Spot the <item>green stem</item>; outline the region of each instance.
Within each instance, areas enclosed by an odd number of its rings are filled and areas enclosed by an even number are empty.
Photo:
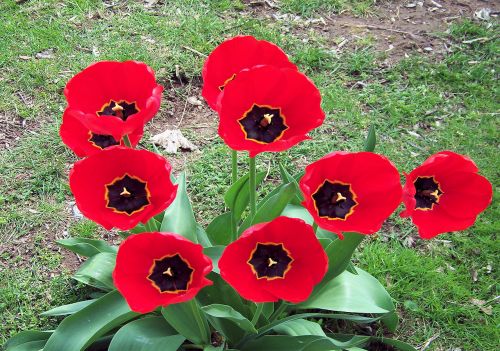
[[[287,303],[282,300],[280,303],[280,304],[270,317],[269,319],[269,323],[271,323],[277,319],[285,310],[287,307]]]
[[[237,151],[235,150],[231,150],[232,162],[232,184],[234,184],[237,180]]]
[[[126,146],[130,148],[132,148],[132,145],[128,136],[129,135],[124,135],[122,138],[123,141],[125,145]]]
[[[154,217],[149,220],[149,221],[145,223],[145,228],[147,232],[154,232],[158,230]]]
[[[315,221],[312,226],[313,227],[313,231],[316,233],[318,226],[318,225]]]
[[[257,303],[257,308],[255,313],[252,319],[251,323],[254,325],[256,325],[258,322],[264,306],[264,303]]]
[[[252,219],[252,221],[255,216],[256,212],[256,169],[255,158],[251,157],[249,159],[249,185],[250,189],[249,193],[250,197],[250,215]]]

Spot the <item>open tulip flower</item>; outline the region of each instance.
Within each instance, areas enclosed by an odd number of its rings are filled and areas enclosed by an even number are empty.
[[[112,135],[101,135],[96,133],[92,133],[89,128],[85,127],[76,117],[66,111],[63,115],[63,121],[60,127],[60,135],[63,142],[79,157],[85,157],[93,154],[111,146],[120,145],[125,146],[123,140],[116,140]],[[139,142],[142,137],[143,131],[141,127],[128,135],[129,140],[132,147],[135,147]]]
[[[350,153],[346,152],[334,152],[307,166],[304,177],[300,180],[300,187],[305,198],[304,205],[321,228],[338,234],[342,238],[342,232],[355,232],[363,234],[373,234],[381,228],[382,224],[400,204],[402,193],[399,174],[395,166],[384,156],[369,152]]]
[[[64,91],[68,105],[66,112],[76,118],[88,129],[101,136],[111,136],[116,142],[126,135],[136,133],[143,128],[145,123],[152,119],[159,109],[163,87],[157,84],[152,69],[144,63],[133,61],[120,62],[110,61],[102,61],[91,65],[73,77],[68,83]]]
[[[158,307],[190,300],[204,287],[213,283],[204,277],[213,270],[211,260],[203,254],[203,249],[201,245],[193,243],[179,235],[171,233],[148,232],[130,236],[122,242],[119,248],[113,273],[114,284],[124,297],[132,310],[141,313],[151,312]]]
[[[212,51],[205,62],[202,73],[204,83],[202,93],[203,96],[211,108],[216,110],[219,96],[229,82],[234,79],[241,70],[253,67],[257,65],[268,65],[296,70],[296,66],[290,62],[287,56],[279,47],[274,44],[264,40],[258,40],[251,36],[237,36],[223,42]]]
[[[76,162],[70,173],[70,186],[75,198],[76,203],[81,212],[87,217],[100,224],[108,230],[114,227],[124,230],[131,229],[140,222],[145,223],[153,216],[163,211],[175,198],[177,186],[172,184],[170,177],[171,167],[165,158],[146,150],[136,150],[118,146],[113,146],[109,148]]]
[[[295,70],[270,66],[260,66],[240,72],[225,88],[220,100],[219,113],[220,119],[218,133],[229,147],[235,150],[247,150],[252,158],[259,153],[267,151],[283,151],[308,138],[307,133],[322,124],[325,116],[321,106],[321,96],[314,83],[303,74]]]
[[[255,225],[247,229],[239,239],[228,245],[219,261],[219,267],[222,278],[228,282],[242,297],[255,302],[272,302],[281,299],[295,303],[305,301],[311,293],[314,286],[321,281],[326,272],[328,265],[328,259],[311,226],[300,219],[281,216],[270,222]]]
[[[487,179],[478,174],[478,169],[473,161],[467,157],[450,151],[444,151],[435,154],[430,157],[421,165],[406,175],[406,183],[404,187],[403,198],[406,210],[401,213],[401,217],[411,217],[413,222],[418,228],[420,236],[425,239],[430,239],[441,233],[463,230],[473,225],[478,214],[485,210],[492,200],[492,185]]]

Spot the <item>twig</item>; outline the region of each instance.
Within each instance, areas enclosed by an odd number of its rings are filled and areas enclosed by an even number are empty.
[[[203,57],[207,57],[207,55],[200,52],[194,49],[184,45],[182,45],[182,49],[183,48],[196,54]]]
[[[437,339],[440,335],[438,334],[431,337],[431,338],[426,341],[420,349],[420,351],[425,351],[430,346],[433,341]]]
[[[463,44],[468,44],[476,42],[486,42],[491,40],[494,38],[483,37],[479,37],[481,38],[477,38],[469,40],[462,41]]]

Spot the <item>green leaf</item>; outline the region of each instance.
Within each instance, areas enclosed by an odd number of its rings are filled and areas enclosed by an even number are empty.
[[[67,239],[62,239],[56,241],[59,245],[75,253],[85,257],[90,257],[102,252],[116,253],[118,248],[111,246],[106,242],[102,240],[91,239],[83,238],[69,238]]]
[[[274,328],[275,332],[279,334],[291,335],[292,336],[313,335],[322,336],[326,336],[326,335],[319,324],[314,322],[303,319],[295,319],[297,320],[292,320],[279,325]]]
[[[191,204],[187,195],[185,175],[183,172],[178,179],[178,183],[177,194],[175,199],[165,212],[160,231],[163,232],[169,232],[178,234],[198,244],[197,231],[197,223],[194,216]]]
[[[204,248],[204,254],[211,258],[213,265],[213,271],[217,273],[219,273],[218,262],[225,248],[225,246],[211,246],[213,247],[208,247]]]
[[[303,336],[277,335],[268,335],[246,343],[241,349],[241,351],[253,351],[257,350],[262,351],[322,351],[341,350],[349,347],[358,346],[371,337],[364,337],[364,340],[357,339],[351,341],[343,342],[324,336],[315,336],[311,335]]]
[[[368,337],[362,336],[358,336],[350,334],[328,334],[329,337],[334,338],[338,340],[344,341],[348,340],[355,341],[353,340],[362,341],[361,345],[356,346],[361,346],[367,348],[371,351],[372,342],[382,343],[387,345],[394,346],[397,350],[404,351],[418,351],[414,347],[406,343],[396,340],[388,338],[382,337]]]
[[[49,339],[43,350],[46,351],[61,351],[63,350],[80,351],[85,349],[100,337],[124,323],[134,318],[139,315],[131,310],[119,292],[115,290],[107,294],[88,306],[63,320]]]
[[[231,239],[231,216],[232,216],[231,212],[226,212],[216,217],[207,227],[206,231],[210,239],[214,245],[226,245],[230,243]]]
[[[93,300],[80,301],[75,303],[59,306],[45,312],[41,313],[42,316],[53,316],[70,315],[75,313],[86,307],[92,303],[96,301],[96,299],[91,299]]]
[[[193,343],[200,345],[210,345],[211,334],[207,319],[201,311],[196,299],[192,299],[192,300],[182,303],[170,305],[161,309],[161,312],[166,321],[180,334]]]
[[[364,150],[366,151],[373,152],[375,148],[376,144],[376,130],[374,125],[372,125],[369,130],[367,137],[365,141],[365,145]]]
[[[156,316],[149,316],[144,318],[133,321],[120,328],[113,338],[109,346],[108,351],[176,351],[186,339],[177,333],[162,317]]]
[[[114,289],[112,274],[115,264],[116,254],[112,253],[104,252],[95,255],[86,260],[73,277],[73,278],[78,281],[91,286],[108,291]]]
[[[226,305],[218,304],[213,304],[206,306],[202,307],[203,312],[209,316],[220,319],[226,319],[231,321],[238,325],[242,329],[248,332],[257,333],[257,331],[252,323],[246,318],[230,306]]]
[[[344,239],[342,240],[338,239],[333,241],[325,250],[329,259],[329,268],[322,282],[327,282],[344,272],[351,261],[351,257],[358,246],[365,237],[364,235],[356,233],[344,233]],[[321,289],[321,283],[319,287]]]
[[[274,303],[270,302],[271,303],[264,303],[264,306],[262,312],[263,316],[267,319],[273,314],[274,310]]]
[[[248,216],[240,227],[239,230],[240,233],[249,227],[254,224],[270,221],[280,215],[297,191],[296,185],[293,183],[289,183],[281,188],[279,192],[278,192],[267,200],[257,211],[256,215],[253,219]]]
[[[237,180],[228,190],[224,196],[224,200],[227,207],[231,210],[236,221],[240,219],[242,214],[248,205],[250,196],[249,191],[249,174],[246,175]],[[257,172],[256,175],[256,187],[265,179],[266,172]]]
[[[211,345],[207,346],[202,350],[204,351],[223,351],[224,349],[224,343],[223,345],[216,347]]]
[[[304,207],[297,205],[292,204],[288,204],[285,208],[281,214],[281,216],[286,216],[288,217],[301,219],[303,220],[311,226],[314,222],[313,218],[310,214]],[[330,239],[332,238],[330,234]]]
[[[286,183],[294,183],[296,186],[299,190],[299,186],[297,181],[284,167],[280,162],[279,165],[280,172],[283,181],[286,185]],[[296,196],[292,198],[291,203],[295,205],[299,205],[304,201],[304,197],[301,191],[297,191]]]
[[[377,279],[361,269],[357,268],[358,275],[346,271],[327,283],[321,290],[315,291],[307,301],[296,306],[301,309],[313,309],[317,308],[326,310],[356,313],[362,313],[385,314],[394,311],[395,308],[391,298],[384,288]]]
[[[37,351],[42,350],[47,341],[52,333],[48,331],[23,331],[10,338],[4,346],[5,351]]]

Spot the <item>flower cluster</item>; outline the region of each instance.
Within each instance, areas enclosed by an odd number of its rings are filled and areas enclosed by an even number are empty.
[[[145,125],[159,110],[163,87],[157,84],[153,71],[142,62],[100,62],[92,65],[71,79],[65,89],[67,104],[60,131],[61,139],[82,159],[76,162],[70,174],[70,186],[79,208],[84,215],[107,229],[130,230],[142,222],[147,231],[129,236],[119,247],[113,277],[114,283],[134,312],[147,313],[158,307],[190,300],[204,287],[213,283],[205,277],[212,271],[212,260],[204,255],[202,246],[174,233],[159,233],[153,217],[164,211],[176,199],[177,187],[171,180],[171,167],[166,159],[150,151],[133,149],[139,144]],[[469,158],[449,151],[437,153],[406,175],[406,184],[401,186],[399,171],[387,157],[371,152],[348,152],[336,151],[307,166],[299,182],[304,207],[314,219],[315,227],[300,219],[280,216],[264,223],[254,223],[225,248],[218,263],[221,277],[244,298],[256,302],[271,302],[282,300],[294,303],[304,302],[328,271],[328,258],[315,233],[316,225],[342,239],[345,232],[372,234],[380,230],[383,223],[403,201],[406,208],[400,215],[412,218],[422,238],[429,239],[441,233],[465,229],[473,224],[477,215],[491,203],[492,187]],[[249,36],[238,36],[222,43],[209,55],[203,68],[203,96],[220,117],[218,134],[231,149],[248,152],[251,159],[260,153],[284,151],[309,138],[308,133],[323,123],[325,114],[321,107],[321,95],[314,83],[295,66],[278,46]]]

